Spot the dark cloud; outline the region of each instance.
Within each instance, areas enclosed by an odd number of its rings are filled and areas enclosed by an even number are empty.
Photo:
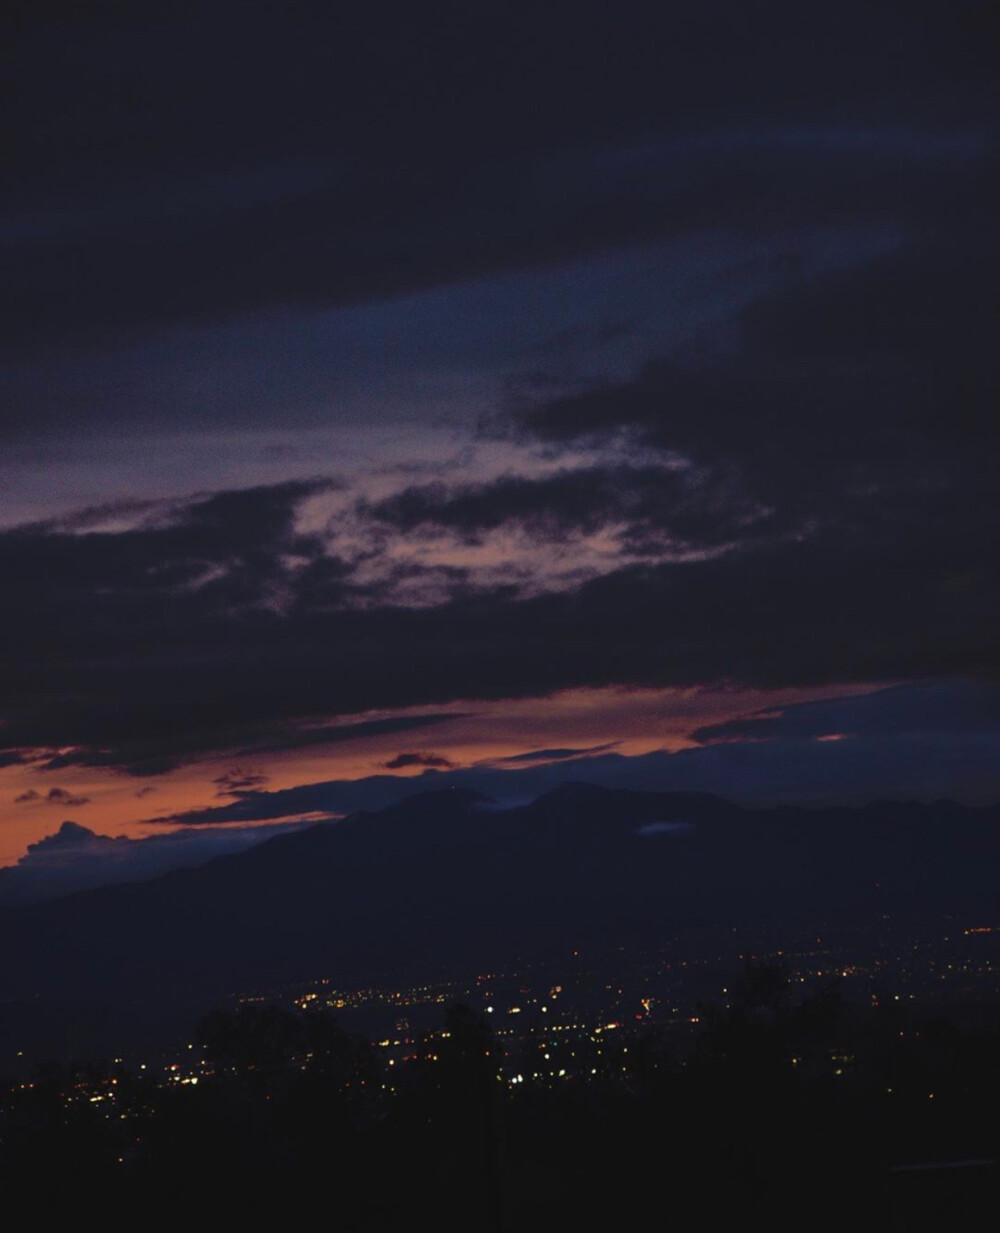
[[[448,759],[444,757],[430,753],[409,752],[398,754],[391,760],[383,764],[386,769],[395,770],[414,767],[418,766],[438,770],[453,768],[455,764]]]
[[[467,717],[463,712],[452,712],[444,714],[410,715],[390,716],[384,718],[346,723],[329,724],[293,729],[283,738],[277,736],[257,742],[252,748],[256,752],[274,752],[304,748],[310,745],[325,745],[386,735],[438,725]]]
[[[810,635],[833,676],[853,672],[878,678],[936,675],[950,671],[991,672],[995,659],[985,614],[998,602],[998,577],[992,547],[1000,528],[994,475],[1000,459],[998,424],[993,409],[1000,395],[1000,366],[992,342],[998,249],[981,227],[958,239],[917,241],[894,253],[821,279],[798,281],[743,311],[734,344],[708,359],[676,358],[651,364],[635,379],[544,403],[518,413],[525,430],[559,447],[610,442],[627,433],[638,449],[685,456],[710,476],[722,476],[742,501],[770,512],[738,550],[721,561],[646,574],[647,600],[663,614],[664,630],[695,639],[695,659],[704,641],[682,616],[700,607],[708,629],[717,629],[720,663],[708,673],[742,675],[741,668],[785,661],[789,679],[804,679],[792,666]],[[595,586],[639,599],[638,578],[623,575]],[[730,659],[723,643],[732,635],[737,653]],[[718,582],[715,608],[704,601]],[[771,638],[780,629],[787,656]]]
[[[342,600],[338,563],[326,556],[321,539],[294,531],[295,508],[302,499],[329,486],[320,481],[212,495],[157,514],[152,523],[119,532],[72,531],[44,524],[0,533],[0,558],[20,599],[6,609],[4,632],[19,641],[19,658],[8,671],[3,739],[12,762],[25,747],[49,749],[43,768],[106,767],[137,776],[159,775],[207,752],[231,750],[236,756],[301,748],[405,731],[447,721],[447,715],[403,715],[334,724],[329,717],[369,707],[358,690],[356,707],[342,705],[328,659],[351,658],[348,646],[321,649],[329,628],[323,609]]]
[[[597,388],[525,410],[520,417],[528,431],[552,442],[606,439],[626,430],[648,449],[679,452],[705,467],[739,471],[746,497],[763,504],[778,502],[781,516],[850,516],[904,498],[934,500],[956,480],[955,463],[969,467],[963,482],[983,483],[983,449],[994,458],[998,432],[990,409],[997,391],[998,365],[990,345],[995,311],[992,287],[1000,253],[984,229],[958,241],[912,244],[892,254],[815,280],[798,281],[743,310],[734,347],[700,361],[687,356],[649,364],[635,380]]]
[[[89,804],[89,798],[84,796],[74,794],[64,789],[58,788],[51,788],[44,798],[46,803],[70,807],[80,807]]]
[[[1000,648],[992,612],[998,587],[989,510],[972,469],[965,482],[975,515],[958,504],[957,480],[911,493],[887,483],[845,498],[839,514],[749,534],[721,556],[628,565],[559,593],[523,597],[511,586],[471,589],[464,584],[426,608],[403,608],[369,588],[365,606],[356,605],[347,569],[337,566],[333,582],[321,547],[289,530],[297,487],[221,495],[206,502],[216,509],[243,508],[253,531],[225,530],[230,556],[202,554],[227,572],[192,588],[178,562],[218,533],[212,521],[203,541],[186,521],[174,528],[74,535],[39,528],[0,534],[0,558],[16,602],[4,608],[4,637],[20,654],[7,670],[4,739],[8,750],[50,749],[49,767],[106,766],[137,774],[159,773],[180,761],[224,749],[237,756],[375,736],[449,722],[456,715],[408,714],[351,722],[350,714],[476,698],[533,696],[569,687],[615,684],[693,685],[716,680],[771,687],[992,673]],[[288,544],[301,548],[306,565],[286,566]]]
[[[238,796],[247,791],[259,789],[269,782],[269,776],[263,774],[246,772],[237,768],[214,779],[213,782],[218,788],[217,796]]]
[[[946,135],[979,130],[992,105],[992,72],[983,50],[988,24],[976,0],[894,6],[847,0],[833,23],[789,0],[752,16],[735,0],[672,6],[577,3],[544,5],[379,4],[326,10],[290,5],[287,12],[225,3],[129,16],[118,10],[22,20],[18,28],[11,85],[19,122],[9,143],[10,195],[9,337],[53,342],[81,333],[103,338],[147,325],[295,303],[343,303],[695,227],[769,227],[819,215],[837,222],[860,211],[894,213],[929,195],[925,162],[956,163]]]
[[[555,762],[587,757],[605,753],[617,747],[620,742],[610,742],[582,748],[559,748],[536,750],[492,760],[495,765],[509,764],[520,765],[541,762]]]
[[[46,752],[37,767],[44,771],[53,771],[79,766],[108,769],[135,777],[160,776],[177,769],[188,758],[196,755],[199,747],[193,739],[184,740],[184,755],[177,756],[158,753],[145,754],[141,752],[144,742],[131,740],[126,748],[100,749],[82,745],[70,751],[53,754]]]
[[[51,789],[44,795],[31,788],[15,798],[15,803],[33,803],[37,802],[71,808],[84,806],[89,803],[90,798],[72,793],[64,789],[56,787]]]
[[[230,803],[152,817],[142,820],[149,825],[182,825],[188,827],[214,826],[235,823],[251,823],[268,820],[309,816],[314,819],[332,819],[354,810],[355,804],[344,808],[345,801],[366,802],[372,795],[369,781],[361,781],[370,790],[366,793],[349,783],[345,793],[331,792],[328,783],[306,785],[271,791],[249,791]],[[383,776],[378,778],[387,781],[385,790],[389,801],[400,799],[405,792],[401,785],[414,782],[409,777]],[[365,808],[362,803],[356,807]]]
[[[328,702],[325,707],[314,691],[304,688],[298,693],[295,683],[288,681],[286,706],[303,711],[297,718],[287,718],[279,711],[271,714],[259,701],[256,708],[259,718],[249,722],[238,704],[229,709],[216,700],[216,722],[212,724],[184,723],[182,713],[187,708],[184,700],[178,700],[176,728],[167,715],[160,716],[160,723],[146,726],[156,735],[138,739],[118,736],[117,726],[112,733],[116,741],[112,748],[96,749],[86,742],[69,752],[45,756],[38,767],[46,772],[73,766],[103,767],[136,777],[160,776],[207,755],[221,753],[248,756],[299,750],[315,746],[326,746],[422,728],[464,718],[464,713],[395,716],[347,723],[327,718],[337,708]],[[120,696],[123,705],[128,704],[138,724],[144,722],[150,712],[143,697],[127,697],[124,690]],[[82,710],[76,738],[85,741],[89,713],[99,724],[102,717],[96,705],[92,711]],[[191,690],[190,697],[202,707],[200,690],[192,679],[179,686]],[[157,747],[170,753],[145,753]],[[216,679],[231,684],[223,673]]]
[[[464,713],[389,716],[380,719],[338,723],[327,719],[337,704],[324,701],[301,680],[296,684],[289,681],[285,701],[276,700],[276,707],[302,708],[304,714],[298,719],[287,719],[280,713],[270,715],[261,703],[257,704],[258,720],[248,722],[236,703],[230,710],[218,705],[219,722],[212,726],[189,723],[181,729],[181,713],[190,705],[202,705],[200,689],[193,678],[181,683],[181,687],[190,691],[187,700],[178,699],[178,727],[169,724],[169,716],[161,716],[159,724],[147,726],[157,734],[140,740],[118,737],[113,748],[95,749],[87,741],[88,720],[99,724],[103,717],[98,709],[81,708],[75,735],[82,743],[71,752],[45,756],[38,768],[48,772],[71,766],[103,767],[133,776],[156,776],[165,774],[184,764],[212,754],[256,755],[299,750],[315,746],[325,746],[424,728],[464,718]],[[122,704],[130,707],[136,722],[141,724],[150,713],[144,698],[131,696],[124,688],[119,696]],[[143,756],[144,750],[155,745],[172,751],[168,754]],[[230,685],[230,680],[222,674],[215,679]],[[52,735],[45,729],[39,729],[39,736]]]
[[[504,476],[490,482],[449,486],[441,482],[407,488],[374,504],[360,506],[362,515],[407,534],[447,529],[470,544],[480,541],[485,533],[513,524],[539,539],[565,539],[568,535],[592,533],[608,525],[626,524],[623,548],[661,554],[671,545],[675,551],[709,548],[738,536],[750,536],[753,524],[766,518],[767,511],[753,505],[744,493],[734,489],[725,476],[709,476],[681,466],[657,466],[598,466],[569,469],[544,477]]]

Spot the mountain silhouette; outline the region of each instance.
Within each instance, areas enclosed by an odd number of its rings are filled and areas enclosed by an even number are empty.
[[[709,794],[618,791],[569,782],[523,806],[504,810],[476,793],[453,789],[421,793],[377,813],[361,813],[269,839],[250,850],[145,881],[73,894],[54,901],[0,909],[0,998],[104,999],[132,1007],[209,1003],[225,995],[321,976],[362,984],[382,975],[420,976],[578,945],[653,944],[679,925],[867,919],[884,912],[995,912],[995,870],[1000,851],[1000,812],[996,808],[886,803],[855,809],[746,809]]]

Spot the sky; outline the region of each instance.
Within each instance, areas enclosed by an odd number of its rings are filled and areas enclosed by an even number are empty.
[[[1000,800],[997,529],[997,16],[979,0],[647,3],[353,2],[19,4],[9,60],[0,485],[3,657],[0,691],[0,865],[60,830],[69,853],[85,831],[155,843],[174,831],[214,852],[225,831],[329,817],[452,781],[515,800],[568,777],[663,789],[695,787],[746,801],[858,801],[882,796]]]

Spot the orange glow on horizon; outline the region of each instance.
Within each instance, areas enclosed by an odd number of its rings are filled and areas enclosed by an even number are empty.
[[[661,749],[672,753],[698,745],[690,734],[700,727],[820,698],[842,697],[871,691],[875,687],[861,684],[819,690],[797,689],[757,691],[722,688],[668,689],[583,689],[563,691],[545,697],[490,701],[462,700],[443,706],[414,707],[410,713],[442,715],[440,725],[252,756],[210,755],[156,778],[136,779],[111,770],[82,767],[49,773],[27,764],[0,769],[0,866],[16,863],[29,844],[54,833],[67,818],[98,833],[138,838],[179,828],[182,823],[150,825],[149,819],[227,804],[236,798],[221,792],[214,780],[234,769],[267,777],[260,790],[273,791],[332,780],[357,780],[375,775],[420,776],[423,765],[391,771],[385,766],[401,752],[421,752],[445,759],[456,768],[491,766],[515,771],[519,763],[502,761],[537,750],[614,746],[605,751],[633,757]],[[84,807],[46,799],[51,788],[59,788],[72,797],[89,799]],[[387,711],[342,717],[344,724],[385,718]],[[29,793],[37,794],[31,801],[15,801]]]

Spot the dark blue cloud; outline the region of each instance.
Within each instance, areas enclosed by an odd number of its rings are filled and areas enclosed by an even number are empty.
[[[945,682],[897,687],[859,696],[798,704],[775,711],[761,712],[696,730],[692,736],[702,742],[759,740],[816,739],[835,736],[864,736],[869,737],[955,735],[1000,732],[1000,690],[967,682]]]

